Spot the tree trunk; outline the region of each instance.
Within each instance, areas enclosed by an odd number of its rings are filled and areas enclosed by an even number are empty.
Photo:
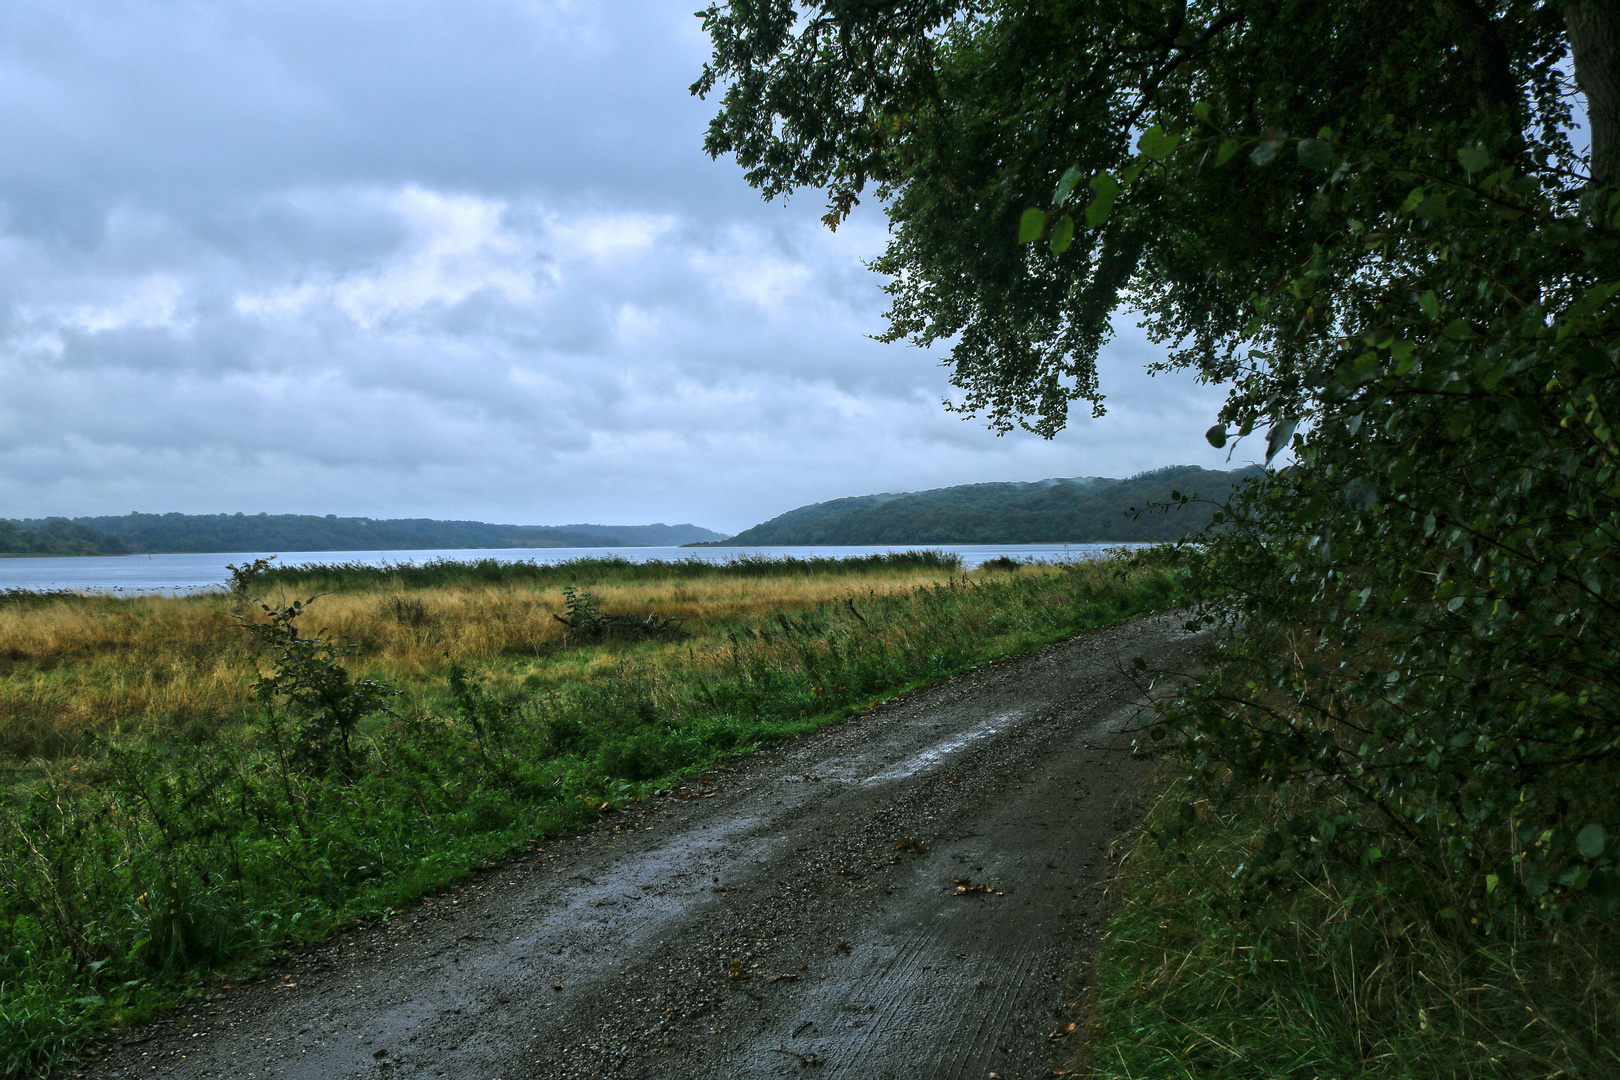
[[[1620,5],[1613,0],[1567,0],[1565,6],[1566,22],[1575,68],[1576,81],[1586,98],[1590,143],[1591,178],[1594,185],[1607,185],[1620,182]]]

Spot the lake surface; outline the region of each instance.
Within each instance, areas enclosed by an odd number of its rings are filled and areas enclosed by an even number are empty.
[[[1048,561],[1076,561],[1096,558],[1115,548],[1151,546],[1142,544],[1028,544],[1020,545],[903,545],[687,548],[675,547],[403,550],[399,551],[255,552],[79,557],[0,558],[0,589],[51,590],[62,589],[132,593],[186,593],[223,588],[229,576],[227,566],[274,554],[279,565],[356,562],[371,565],[422,563],[436,559],[467,561],[489,558],[505,561],[558,562],[585,557],[618,557],[633,561],[700,559],[720,563],[745,555],[835,558],[925,548],[957,553],[969,569],[997,556]]]

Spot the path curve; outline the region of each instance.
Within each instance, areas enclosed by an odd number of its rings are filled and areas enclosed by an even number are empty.
[[[1140,816],[1148,766],[1131,754],[1131,731],[1144,699],[1125,672],[1136,655],[1163,671],[1189,663],[1194,645],[1172,613],[1105,628],[954,679],[711,775],[686,797],[654,799],[484,873],[398,917],[314,949],[280,977],[229,991],[190,1012],[132,1034],[82,1071],[99,1078],[220,1078],[311,1080],[422,1078],[762,1078],[800,1074],[853,1080],[1045,1077],[1065,1054],[1065,1040],[1048,1037],[1066,1016],[1067,973],[1093,937],[1105,851]]]

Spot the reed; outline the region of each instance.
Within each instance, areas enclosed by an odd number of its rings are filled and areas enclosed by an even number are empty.
[[[563,595],[556,581],[589,588],[606,610],[676,617],[699,636],[774,612],[810,607],[850,594],[884,595],[950,579],[959,573],[957,561],[925,552],[848,560],[751,558],[720,564],[696,562],[636,564],[613,559],[577,560],[571,564],[438,563],[416,568],[314,567],[268,573],[258,583],[262,603],[277,605],[318,594],[309,629],[338,641],[360,645],[359,665],[367,675],[407,689],[444,677],[451,659],[484,668],[501,688],[526,681],[531,687],[581,679],[623,651],[609,647],[582,666],[574,656],[561,661]],[[240,596],[127,597],[20,593],[0,601],[0,760],[73,756],[91,739],[113,733],[195,741],[240,724],[250,712],[258,658],[248,651],[239,620],[262,618],[261,606]]]

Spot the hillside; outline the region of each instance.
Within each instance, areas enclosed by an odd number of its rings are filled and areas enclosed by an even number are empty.
[[[0,518],[0,555],[29,555],[62,556],[127,554],[129,550],[122,540],[103,531],[61,518],[17,522]]]
[[[340,551],[503,548],[669,546],[721,538],[721,534],[689,524],[620,526],[582,524],[560,527],[491,524],[473,521],[442,521],[430,519],[385,519],[309,515],[229,514],[203,515],[133,513],[121,516],[75,518],[72,524],[110,535],[133,552],[184,553],[258,551]],[[23,522],[23,526],[42,526],[41,522]]]
[[[1212,500],[1225,499],[1233,487],[1259,470],[1212,471],[1193,466],[1174,466],[1119,480],[1098,477],[1048,480],[1031,483],[993,483],[959,486],[906,494],[880,494],[840,499],[801,507],[753,527],[725,541],[725,545],[814,545],[1111,542],[1175,540],[1208,525],[1214,505],[1202,501],[1166,511],[1156,509],[1134,516],[1132,510],[1171,501],[1172,491]]]

